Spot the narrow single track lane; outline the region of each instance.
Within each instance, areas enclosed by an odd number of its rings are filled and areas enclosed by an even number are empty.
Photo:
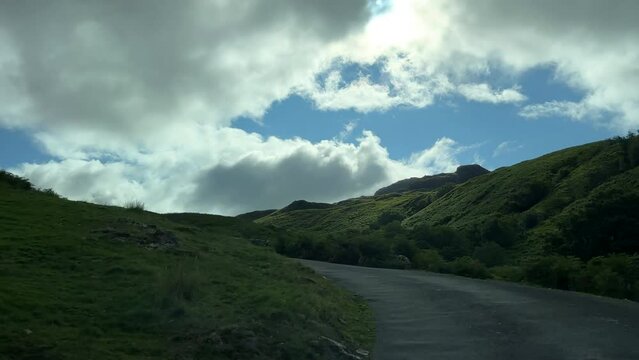
[[[326,276],[345,288],[365,298],[371,306],[376,318],[377,339],[372,358],[382,360],[426,359],[443,360],[447,359],[482,360],[494,359],[533,360],[639,360],[639,303],[572,292],[539,288],[498,281],[473,279],[443,274],[415,271],[369,268],[302,260],[303,264]]]

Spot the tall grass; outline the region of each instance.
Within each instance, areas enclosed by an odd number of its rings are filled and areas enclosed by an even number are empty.
[[[134,201],[129,201],[124,204],[124,206],[127,210],[139,212],[143,212],[145,209],[145,205],[143,202],[136,200],[132,200]]]
[[[195,298],[198,288],[202,281],[202,277],[196,260],[191,261],[184,261],[168,267],[162,270],[159,275],[159,294],[161,297],[161,301],[164,305],[173,304],[177,302],[190,302]]]

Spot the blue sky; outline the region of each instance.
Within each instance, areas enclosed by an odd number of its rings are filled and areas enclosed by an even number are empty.
[[[366,113],[357,112],[353,110],[331,111],[318,110],[312,102],[299,96],[293,96],[272,105],[262,119],[238,118],[233,126],[265,136],[273,136],[285,138],[296,137],[317,141],[338,137],[345,125],[352,122],[356,124],[356,128],[345,141],[353,141],[360,135],[362,130],[370,130],[379,136],[392,157],[398,159],[406,158],[432,144],[439,138],[447,137],[472,148],[460,154],[458,159],[463,163],[473,163],[477,154],[484,162],[484,166],[492,169],[513,164],[564,148],[604,139],[615,135],[617,131],[587,122],[576,121],[560,116],[536,119],[527,119],[518,115],[519,106],[510,104],[488,104],[470,101],[458,96],[435,104],[424,109],[402,108]],[[531,104],[554,100],[580,101],[584,94],[555,79],[553,67],[539,67],[524,73],[517,81]],[[500,154],[495,154],[495,148],[506,141],[509,148]]]
[[[144,16],[125,3],[69,1],[62,3],[44,2],[35,8],[24,2],[0,2],[0,166],[30,179],[37,187],[50,188],[69,199],[119,205],[136,199],[155,211],[194,211],[232,215],[251,210],[282,207],[296,199],[330,202],[374,193],[376,189],[404,178],[454,170],[458,165],[478,162],[490,169],[515,164],[556,150],[603,139],[639,128],[639,39],[639,2],[610,7],[604,2],[574,0],[539,2],[524,0],[405,0],[371,1],[246,0],[246,6],[208,0],[160,3],[153,0],[136,1]]]
[[[317,109],[313,102],[300,96],[295,95],[274,103],[260,119],[242,117],[236,118],[233,123],[234,127],[263,135],[284,138],[300,137],[314,142],[336,138],[348,123],[355,123],[357,128],[343,141],[352,142],[360,135],[362,130],[370,130],[379,136],[393,159],[403,159],[431,145],[439,138],[448,137],[465,146],[474,147],[458,155],[461,163],[473,163],[477,154],[484,162],[484,166],[492,169],[513,164],[564,148],[604,139],[620,133],[609,128],[558,116],[550,118],[527,119],[518,115],[519,106],[510,104],[488,104],[469,101],[460,96],[437,103],[424,109],[402,108],[364,113],[351,110],[329,111]],[[539,67],[526,72],[516,80],[531,104],[554,100],[580,101],[584,94],[555,79],[553,67]],[[53,159],[25,130],[0,128],[0,167],[11,168],[25,162],[45,162]],[[361,67],[345,70],[346,75],[364,71],[376,74],[375,66],[367,68]],[[508,150],[500,154],[494,154],[496,147],[505,142],[509,142]]]

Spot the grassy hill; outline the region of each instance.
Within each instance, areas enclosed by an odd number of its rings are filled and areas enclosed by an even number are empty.
[[[5,172],[0,173],[0,359],[125,359],[158,358],[189,359],[305,359],[341,358],[340,351],[321,335],[344,343],[351,349],[370,348],[373,339],[372,318],[363,301],[335,287],[309,270],[263,246],[274,235],[273,231],[240,219],[196,214],[161,215],[144,211],[139,204],[129,209],[68,201],[60,198],[52,192],[34,190],[28,182]]]
[[[376,191],[375,196],[379,195],[418,190],[426,191],[433,190],[442,186],[459,184],[467,181],[474,177],[488,173],[489,171],[476,164],[468,165],[459,166],[454,173],[444,173],[433,175],[429,175],[419,178],[412,178],[401,180],[388,186],[382,188]]]
[[[427,191],[415,191],[346,200],[327,208],[273,213],[256,222],[307,234],[308,240],[292,244],[280,244],[280,252],[295,256],[313,257],[324,260],[377,266],[416,267],[480,277],[491,277],[536,283],[547,286],[581,290],[621,297],[639,297],[639,241],[639,136],[631,134],[625,136],[562,150],[473,178],[459,185],[447,185]]]

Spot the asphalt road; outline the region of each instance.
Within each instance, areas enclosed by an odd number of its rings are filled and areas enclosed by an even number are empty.
[[[592,360],[617,359],[639,360],[639,303],[570,292],[538,288],[497,281],[472,279],[429,272],[367,268],[310,261],[301,262],[333,280],[338,284],[363,297],[370,303],[376,317],[377,339],[372,358],[381,360],[424,359],[462,359],[466,360],[481,359],[545,360],[564,359]]]

